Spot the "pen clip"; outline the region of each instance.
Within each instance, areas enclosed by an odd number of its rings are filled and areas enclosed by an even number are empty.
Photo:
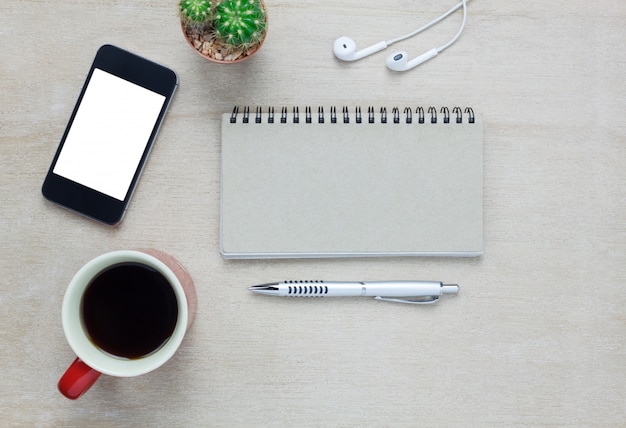
[[[384,301],[394,302],[398,303],[415,304],[434,304],[439,300],[440,296],[429,296],[410,299],[392,298],[380,296],[377,296],[373,299]]]

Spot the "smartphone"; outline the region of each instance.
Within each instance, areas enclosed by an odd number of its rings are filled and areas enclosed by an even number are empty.
[[[177,75],[170,69],[112,45],[104,45],[97,52],[43,184],[42,193],[46,199],[86,216],[110,225],[117,224],[122,220],[178,83]]]

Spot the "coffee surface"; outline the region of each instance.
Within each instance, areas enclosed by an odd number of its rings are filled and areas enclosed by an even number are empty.
[[[175,328],[178,315],[177,299],[173,289],[164,276],[156,270],[143,264],[129,262],[111,266],[98,274],[87,287],[82,302],[82,317],[86,331],[94,344],[108,353],[124,358],[135,359],[145,356],[159,349],[172,334]]]

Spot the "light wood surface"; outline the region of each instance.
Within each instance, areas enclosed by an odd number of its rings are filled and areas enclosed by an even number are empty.
[[[4,0],[0,6],[0,194],[0,305],[1,339],[0,426],[16,426],[623,426],[626,422],[626,121],[624,117],[626,58],[626,3],[620,0],[525,1],[471,0],[466,31],[458,42],[439,57],[408,73],[390,73],[383,63],[394,49],[406,49],[412,57],[446,42],[459,28],[459,12],[424,34],[355,63],[341,63],[332,56],[332,42],[346,34],[362,47],[409,32],[447,10],[455,2],[346,0],[292,2],[269,0],[269,36],[257,56],[238,66],[211,65],[191,51],[181,36],[175,0],[64,1]],[[471,106],[484,117],[484,257],[470,259],[423,258],[249,261],[224,261],[219,253],[220,115],[236,105],[289,106]],[[44,202],[39,189],[96,50],[104,43],[115,44],[174,68],[181,83],[124,222],[111,229]],[[74,357],[63,335],[60,314],[63,292],[74,273],[89,259],[113,249],[154,247],[178,257],[195,279],[199,299],[196,320],[175,357],[159,370],[131,380],[103,376],[81,400],[72,403],[57,392],[55,383]],[[359,299],[279,299],[251,295],[245,287],[258,283],[287,279],[365,280],[414,278],[459,282],[462,292],[428,308]]]

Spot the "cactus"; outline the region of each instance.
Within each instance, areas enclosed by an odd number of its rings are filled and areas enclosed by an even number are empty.
[[[262,0],[179,0],[179,6],[180,16],[182,27],[189,44],[204,56],[215,60],[233,61],[253,54],[263,42],[267,28],[265,6]]]
[[[180,12],[182,20],[188,25],[201,26],[209,20],[211,15],[212,4],[210,0],[180,0]]]
[[[212,21],[216,37],[222,40],[227,46],[250,48],[264,39],[266,23],[265,13],[258,0],[226,0],[220,2],[217,6],[213,15]]]

